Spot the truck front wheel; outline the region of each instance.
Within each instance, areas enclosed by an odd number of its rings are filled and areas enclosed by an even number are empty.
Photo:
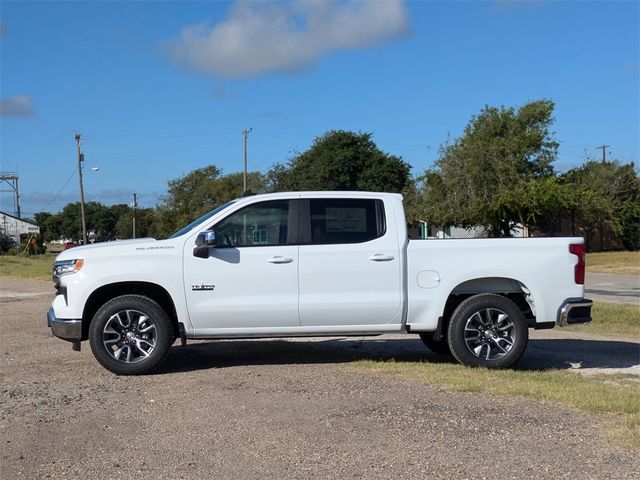
[[[123,295],[106,302],[96,313],[90,325],[89,332],[90,346],[95,357],[102,366],[118,375],[132,375],[149,373],[163,362],[174,339],[171,322],[167,314],[155,301],[141,295]]]
[[[451,318],[448,331],[449,346],[455,358],[461,363],[469,366],[491,368],[503,368],[511,366],[520,359],[526,347],[528,340],[528,328],[523,313],[515,303],[503,296],[492,294],[480,294],[471,297],[462,302],[456,309]]]

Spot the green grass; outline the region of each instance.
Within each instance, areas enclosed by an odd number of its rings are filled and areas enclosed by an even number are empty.
[[[626,275],[640,275],[640,251],[632,252],[622,251],[624,252],[600,252],[587,254],[586,258],[587,272],[592,273],[602,273]]]
[[[6,255],[0,256],[0,277],[22,278],[29,279],[50,280],[51,277],[54,255],[48,254],[26,257],[11,255]]]
[[[392,374],[427,383],[444,386],[452,391],[481,393],[496,396],[532,398],[539,401],[550,402],[590,413],[611,415],[607,424],[609,434],[615,442],[630,448],[640,448],[640,383],[635,375],[585,376],[570,372],[556,370],[542,371],[497,370],[474,369],[455,364],[433,364],[426,362],[406,362],[363,360],[352,363],[353,368],[383,374]]]

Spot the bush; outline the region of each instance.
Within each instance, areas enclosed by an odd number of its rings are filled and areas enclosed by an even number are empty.
[[[6,253],[10,250],[16,247],[16,242],[9,236],[1,232],[0,237],[0,253]]]

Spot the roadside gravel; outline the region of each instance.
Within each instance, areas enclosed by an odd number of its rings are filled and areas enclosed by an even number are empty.
[[[387,375],[367,374],[345,367],[355,358],[420,358],[437,361],[416,339],[313,340],[223,341],[174,346],[161,373],[143,377],[117,377],[102,369],[94,360],[86,343],[80,353],[71,351],[70,345],[51,336],[43,321],[53,291],[50,282],[0,279],[2,385],[0,389],[1,478],[154,478],[158,479],[371,478],[417,479],[432,478],[639,478],[640,453],[621,450],[609,444],[602,430],[603,418],[525,399],[494,398],[478,394],[451,393],[442,388]]]

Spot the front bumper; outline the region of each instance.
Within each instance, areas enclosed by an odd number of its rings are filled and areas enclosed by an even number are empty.
[[[582,299],[570,299],[565,301],[559,310],[557,324],[562,327],[579,324],[587,324],[592,321],[591,314],[591,308],[593,304],[592,300],[580,298]]]
[[[55,313],[53,308],[50,308],[46,316],[47,322],[47,326],[51,328],[53,334],[59,338],[73,342],[82,340],[82,319],[62,319],[56,318]]]

